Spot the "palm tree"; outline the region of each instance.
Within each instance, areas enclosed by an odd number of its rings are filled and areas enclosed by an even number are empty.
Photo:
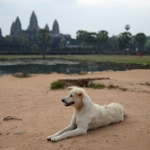
[[[45,59],[46,45],[46,44],[51,43],[52,45],[53,39],[50,35],[48,30],[46,29],[40,29],[39,32],[39,39],[43,44],[43,59]]]
[[[17,39],[18,42],[20,46],[21,52],[22,53],[26,46],[29,45],[29,39],[27,34],[22,34],[18,36]]]
[[[97,37],[97,41],[102,44],[103,43],[104,43],[108,40],[109,36],[108,38],[108,32],[104,30],[102,30],[98,32]]]
[[[95,32],[87,32],[86,37],[86,42],[90,44],[95,44],[96,43],[96,39],[97,35]]]
[[[77,40],[81,43],[79,44],[86,45],[87,44],[87,40],[88,32],[83,30],[79,30],[75,33],[78,34],[76,36]]]
[[[9,45],[12,41],[12,37],[10,35],[6,35],[5,37],[5,41],[8,45],[8,49],[9,49]]]
[[[125,28],[127,31],[130,29],[130,25],[126,25]]]
[[[99,31],[97,34],[97,38],[96,36],[97,43],[98,43],[102,45],[109,39],[108,33],[109,34],[107,31],[103,30]]]
[[[119,36],[118,41],[119,39],[119,47],[122,49],[126,48],[126,46],[130,41],[131,43],[132,38],[132,34],[129,32],[122,32],[124,33],[120,33]]]
[[[146,43],[146,39],[147,39],[145,34],[143,33],[140,33],[136,34],[135,38],[136,42],[140,45],[141,49],[142,51],[145,43]]]
[[[32,52],[36,52],[40,49],[39,48],[37,44],[33,44],[31,47]]]
[[[114,36],[110,38],[110,43],[112,47],[114,50],[114,51],[118,51],[117,50],[119,47],[119,41],[117,37],[115,36]]]

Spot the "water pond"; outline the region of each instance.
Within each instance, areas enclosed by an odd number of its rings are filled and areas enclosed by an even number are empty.
[[[74,62],[63,60],[65,61],[53,60],[54,61],[45,60],[47,61],[37,60],[19,61],[0,62],[0,74],[3,75],[12,74],[18,72],[23,72],[33,74],[40,74],[44,73],[45,74],[49,74],[53,72],[61,73],[74,74],[78,74],[81,72],[93,72],[98,71],[113,70],[115,71],[120,70],[124,70],[126,69],[115,67],[113,65],[113,67],[102,65],[104,66],[95,63],[83,62]]]

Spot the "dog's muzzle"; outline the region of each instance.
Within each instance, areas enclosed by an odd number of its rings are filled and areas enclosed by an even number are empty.
[[[74,104],[74,101],[68,102],[65,101],[65,99],[60,100],[64,103],[65,103],[65,106],[69,106]]]

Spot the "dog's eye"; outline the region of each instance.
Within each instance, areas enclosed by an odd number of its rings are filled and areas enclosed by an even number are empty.
[[[73,97],[73,95],[70,95],[70,97]]]

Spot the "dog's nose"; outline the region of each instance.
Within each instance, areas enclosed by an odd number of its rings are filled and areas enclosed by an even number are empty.
[[[65,99],[63,97],[62,102],[65,102]]]

